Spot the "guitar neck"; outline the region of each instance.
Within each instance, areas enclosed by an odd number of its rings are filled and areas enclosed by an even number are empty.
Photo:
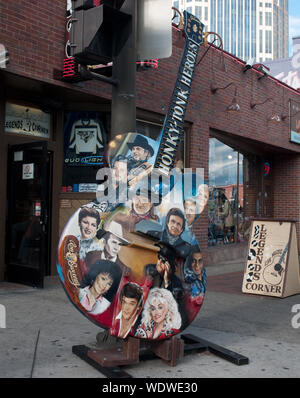
[[[185,12],[185,18],[187,25],[187,36],[184,50],[181,61],[177,78],[169,108],[164,123],[162,131],[160,143],[154,166],[155,171],[164,176],[169,176],[172,168],[174,167],[180,141],[183,137],[184,120],[187,107],[190,96],[191,88],[197,60],[199,49],[202,42],[203,24],[194,16]],[[192,32],[191,24],[194,20],[197,24],[198,31]]]
[[[285,256],[288,249],[288,244],[287,244],[282,254],[281,255],[280,259],[279,260],[279,264],[281,264]]]

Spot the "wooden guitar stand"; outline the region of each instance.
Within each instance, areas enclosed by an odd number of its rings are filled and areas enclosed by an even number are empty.
[[[177,361],[186,354],[208,351],[229,361],[237,365],[249,364],[248,358],[222,347],[192,335],[188,334],[182,335],[178,338],[174,336],[172,338],[160,341],[144,342],[137,338],[129,337],[122,341],[122,346],[109,349],[91,349],[84,345],[72,346],[72,352],[109,378],[130,378],[133,377],[121,368],[126,365],[131,365],[138,364],[140,361],[158,358],[162,359],[166,363],[171,366],[176,366]]]

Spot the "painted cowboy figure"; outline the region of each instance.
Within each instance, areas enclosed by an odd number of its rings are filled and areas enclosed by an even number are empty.
[[[113,262],[117,264],[125,275],[128,275],[130,272],[130,268],[128,267],[120,260],[119,255],[122,246],[130,244],[123,236],[123,232],[121,224],[114,221],[111,221],[104,224],[103,229],[103,234],[100,239],[103,245],[103,250],[91,251],[87,254],[86,259],[87,267],[92,264],[96,261],[101,260],[108,260]]]
[[[131,186],[133,181],[138,181],[141,177],[141,173],[144,172],[142,175],[143,176],[147,174],[151,171],[152,164],[148,163],[148,159],[154,155],[154,151],[152,147],[148,142],[147,138],[141,135],[137,135],[134,140],[134,141],[127,144],[130,150],[131,150],[131,154],[128,158],[127,168],[128,174],[128,182]],[[139,179],[137,178],[139,175]]]
[[[180,279],[176,274],[176,254],[172,246],[162,242],[156,244],[160,249],[158,256],[158,260],[156,264],[150,264],[146,265],[145,270],[146,276],[150,275],[152,278],[152,286],[155,287],[164,288],[170,290],[176,300],[180,300],[184,295],[184,290]]]
[[[177,303],[179,312],[181,317],[181,326],[183,329],[187,327],[189,322],[187,317],[187,313],[185,303],[185,289],[182,282],[181,278],[176,275],[176,268],[177,262],[176,253],[173,247],[163,242],[156,243],[160,248],[157,264],[150,264],[146,265],[145,270],[145,274],[152,277],[152,286],[153,288],[157,287],[169,290],[172,294]],[[180,269],[179,272],[180,275]]]

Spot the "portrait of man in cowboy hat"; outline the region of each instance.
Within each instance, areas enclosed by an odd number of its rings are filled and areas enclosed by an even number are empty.
[[[185,291],[182,279],[178,276],[177,267],[177,254],[173,246],[170,245],[161,241],[157,245],[160,249],[158,255],[158,259],[156,264],[149,264],[145,266],[145,274],[152,277],[152,288],[156,287],[165,289],[169,290],[172,294],[177,303],[179,312],[181,316],[182,322],[182,329],[188,326],[188,319],[186,315],[185,296]]]
[[[134,180],[144,171],[151,170],[152,165],[148,161],[154,154],[154,150],[147,140],[147,138],[141,135],[136,135],[133,141],[126,144],[132,152],[128,158],[127,168],[128,174],[128,179],[129,183]]]
[[[100,239],[103,245],[103,251],[92,251],[87,254],[86,260],[87,268],[91,264],[98,260],[108,260],[116,263],[126,275],[130,270],[119,258],[119,254],[121,247],[130,244],[123,236],[123,232],[122,225],[117,222],[112,220],[104,224],[102,232],[103,233]]]

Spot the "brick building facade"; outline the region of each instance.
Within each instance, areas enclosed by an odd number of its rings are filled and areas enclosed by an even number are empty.
[[[241,153],[248,163],[243,185],[244,205],[244,218],[261,216],[300,219],[300,145],[290,141],[290,117],[272,125],[268,120],[272,112],[289,115],[289,100],[300,103],[299,92],[268,76],[259,79],[263,74],[254,68],[244,72],[245,63],[213,46],[209,48],[202,46],[199,57],[200,62],[195,73],[191,96],[186,115],[185,167],[204,168],[206,181],[209,181],[209,142],[212,137]],[[49,245],[49,264],[46,274],[56,274],[56,250],[63,223],[78,206],[92,199],[93,195],[85,193],[62,193],[63,163],[64,117],[66,112],[84,111],[101,112],[109,118],[110,110],[111,88],[109,84],[94,81],[67,83],[54,78],[54,70],[62,69],[65,52],[66,0],[55,0],[42,4],[36,0],[7,2],[0,0],[0,42],[9,52],[10,62],[7,68],[0,69],[0,176],[2,183],[0,187],[1,212],[0,217],[0,280],[4,279],[7,268],[7,203],[10,198],[7,188],[13,176],[9,174],[9,164],[8,146],[41,141],[43,139],[19,134],[7,133],[5,126],[6,103],[13,103],[44,109],[52,116],[52,131],[48,143],[48,151],[52,158],[50,205],[50,225],[47,237]],[[137,72],[137,118],[148,123],[162,124],[172,93],[185,40],[180,31],[173,29],[173,53],[171,58],[159,61],[159,68]],[[206,211],[196,223],[195,232],[202,250],[207,254],[216,248],[208,248],[208,215]],[[233,100],[234,84],[237,88],[237,100],[241,110],[235,113],[227,112],[226,108]],[[223,87],[230,83],[235,83],[230,87],[212,94],[211,85]],[[263,166],[266,161],[271,167],[269,176],[264,179]],[[300,229],[297,221],[298,246],[300,242]],[[264,103],[251,108],[250,103]],[[69,207],[60,205],[64,199],[67,203]],[[109,121],[106,125],[109,141]]]

